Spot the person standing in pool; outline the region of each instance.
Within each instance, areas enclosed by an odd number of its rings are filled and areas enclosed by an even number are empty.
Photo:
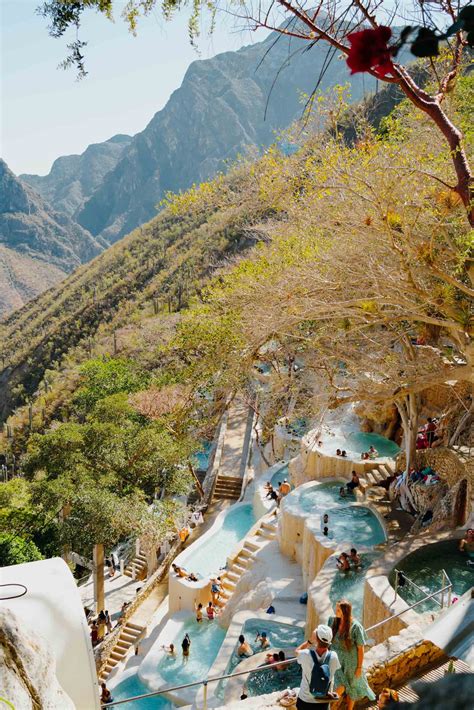
[[[460,541],[459,546],[459,551],[466,553],[470,560],[474,560],[474,529],[468,529],[464,538]]]
[[[363,626],[356,620],[352,618],[352,606],[348,601],[340,600],[336,606],[336,615],[328,620],[328,625],[332,628],[333,636],[332,648],[337,654],[342,667],[336,672],[335,683],[338,695],[346,694],[346,710],[352,710],[356,701],[367,698],[372,702],[376,697],[370,687],[363,669],[364,647],[367,641]]]
[[[237,650],[237,654],[240,658],[244,658],[249,657],[253,655],[253,651],[249,643],[245,639],[244,635],[241,634],[239,637],[239,645]]]
[[[191,640],[188,634],[186,633],[181,645],[182,647],[183,661],[187,663],[190,653]]]
[[[203,605],[204,604],[200,603],[195,606],[196,614],[196,620],[198,623],[202,622],[203,618],[203,613],[202,608],[203,610]]]
[[[260,646],[262,650],[266,649],[270,646],[270,642],[265,631],[261,631],[263,632],[261,634],[257,633],[255,641],[260,643]]]

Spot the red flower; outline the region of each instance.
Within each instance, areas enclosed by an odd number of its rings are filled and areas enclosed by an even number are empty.
[[[351,70],[351,74],[372,70],[382,77],[391,72],[393,68],[391,57],[391,52],[387,44],[391,36],[391,28],[384,26],[373,29],[367,29],[349,34],[348,39],[351,45],[347,59],[347,64]]]

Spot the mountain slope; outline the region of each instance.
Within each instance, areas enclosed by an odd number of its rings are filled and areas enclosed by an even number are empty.
[[[124,135],[116,135],[102,143],[92,144],[80,155],[63,156],[55,160],[48,175],[42,176],[26,174],[20,175],[20,179],[35,189],[42,197],[53,205],[57,211],[61,211],[72,217],[100,184],[107,173],[115,167],[124,149],[132,140],[130,136]]]
[[[3,251],[2,270],[4,275],[0,305],[0,316],[5,314],[12,308],[33,297],[60,279],[79,265],[91,259],[103,249],[104,245],[100,239],[95,238],[67,216],[54,210],[29,186],[21,182],[9,169],[4,161],[0,159],[0,193],[2,197],[0,209],[0,243],[7,251]]]
[[[173,93],[165,107],[155,115],[143,132],[137,134],[125,149],[115,168],[106,175],[102,183],[75,216],[79,223],[93,234],[101,236],[111,243],[156,214],[156,205],[167,191],[179,191],[213,176],[249,146],[268,146],[273,140],[277,131],[288,126],[302,111],[301,92],[312,92],[327,58],[327,50],[318,44],[310,48],[306,42],[283,37],[272,47],[276,37],[272,35],[263,42],[191,64],[180,88]],[[320,86],[322,90],[339,83],[351,83],[353,100],[359,100],[366,91],[374,90],[374,82],[359,75],[350,78],[345,62],[335,59],[325,73]]]

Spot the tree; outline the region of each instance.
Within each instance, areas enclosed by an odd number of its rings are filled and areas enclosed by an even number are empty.
[[[0,533],[0,566],[6,566],[20,564],[44,559],[36,546],[32,541],[6,533]]]
[[[447,143],[457,181],[451,187],[460,197],[466,210],[470,224],[474,227],[473,179],[461,132],[444,109],[446,98],[462,70],[463,58],[468,45],[474,45],[474,14],[470,5],[461,8],[450,0],[438,0],[432,3],[415,0],[403,11],[414,18],[415,27],[405,27],[399,38],[391,40],[393,31],[383,23],[389,19],[383,13],[382,3],[371,0],[354,0],[342,5],[338,0],[301,3],[293,0],[269,0],[265,3],[237,3],[230,0],[227,4],[228,9],[246,22],[248,27],[269,29],[281,35],[305,40],[310,44],[323,41],[329,45],[328,62],[338,54],[344,56],[352,72],[365,71],[381,81],[397,85],[411,103],[429,117]],[[61,37],[71,25],[79,28],[83,12],[90,9],[98,10],[111,20],[114,6],[113,0],[84,0],[72,3],[56,0],[43,3],[40,12],[50,20],[50,33],[55,37]],[[202,7],[216,11],[218,3],[183,0],[132,0],[126,4],[123,16],[132,32],[136,31],[138,17],[142,14],[147,15],[158,5],[167,19],[182,7],[191,6],[189,25],[191,41],[199,34],[199,13]],[[401,44],[410,40],[415,57],[437,57],[440,40],[447,40],[444,52],[444,61],[436,64],[434,86],[430,88],[421,86],[410,69],[397,61]],[[75,65],[81,74],[85,74],[83,50],[86,44],[77,38],[69,47],[71,54],[65,62],[66,66]],[[389,21],[394,27],[401,19],[395,11]],[[442,36],[435,29],[442,24],[449,26]]]

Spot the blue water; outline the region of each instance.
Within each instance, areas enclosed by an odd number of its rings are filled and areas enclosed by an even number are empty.
[[[113,699],[116,701],[143,694],[149,693],[150,689],[141,682],[137,675],[132,675],[118,683],[115,687],[111,689]],[[173,706],[170,701],[163,697],[158,696],[123,704],[118,707],[128,710],[172,710]]]
[[[245,689],[246,694],[250,697],[252,697],[296,687],[300,685],[302,674],[301,666],[297,663],[292,663],[285,670],[277,671],[272,668],[256,673],[251,673],[248,677]]]
[[[258,633],[266,632],[271,644],[267,650],[275,651],[300,645],[304,639],[304,629],[298,626],[293,626],[269,620],[251,619],[245,621],[241,632],[255,653],[261,652],[261,647],[255,640]],[[273,671],[274,677],[265,673],[254,674],[254,679],[250,682],[251,674],[249,678],[249,695],[258,695],[279,690],[282,677],[287,671],[278,674]],[[225,673],[232,673],[237,666],[242,660],[236,653],[239,644],[235,645]],[[216,694],[220,699],[224,698],[225,680],[217,685]],[[261,675],[265,677],[262,683],[258,678]],[[287,683],[282,687],[286,688],[289,683],[287,675]]]
[[[344,507],[334,508],[329,511],[329,522],[328,526],[330,535],[335,540],[339,542],[343,542],[347,541],[356,546],[372,546],[386,542],[386,536],[383,527],[374,513],[368,508],[364,506],[351,505]]]
[[[243,505],[232,506],[226,514],[221,528],[216,531],[214,535],[201,544],[196,548],[193,544],[180,558],[180,562],[189,572],[193,572],[203,577],[216,573],[225,566],[227,558],[238,542],[244,538],[256,521],[251,503]]]
[[[297,489],[288,495],[285,502],[287,505],[296,506],[304,512],[309,513],[327,512],[336,506],[347,506],[354,502],[354,496],[349,495],[345,498],[339,497],[339,489],[345,485],[345,481],[340,481],[316,484],[302,490]]]
[[[261,651],[260,645],[255,640],[257,635],[264,631],[266,632],[271,644],[268,651],[280,650],[287,647],[299,646],[304,641],[304,629],[297,626],[292,626],[271,620],[249,619],[244,624],[242,632],[254,652],[257,653]],[[236,645],[229,662],[227,673],[232,672],[241,660],[236,653],[238,646]]]
[[[361,567],[357,569],[352,569],[348,572],[344,572],[337,571],[334,577],[329,594],[332,605],[335,607],[336,602],[341,599],[345,599],[352,603],[353,614],[356,618],[360,619],[362,615],[363,607],[365,576],[368,569],[376,558],[380,556],[381,552],[372,552],[370,553],[361,553]]]
[[[162,676],[166,683],[175,685],[188,683],[206,678],[209,670],[217,655],[224,639],[226,631],[220,627],[217,621],[210,622],[206,619],[199,623],[192,616],[183,625],[173,642],[177,651],[177,656],[173,658],[169,656],[163,656],[157,664],[157,671]],[[184,663],[181,648],[181,642],[187,632],[191,640],[190,654],[188,660]]]
[[[192,461],[195,467],[200,471],[207,471],[213,446],[212,442],[203,441],[199,450],[192,455]]]
[[[446,571],[453,585],[453,596],[460,597],[474,585],[474,565],[469,565],[467,555],[458,550],[459,540],[450,540],[424,546],[406,557],[396,567],[403,571],[409,579],[416,583],[427,595],[434,592],[442,587],[442,569]],[[404,587],[398,587],[398,594],[409,604],[420,601],[425,595],[407,582]],[[439,605],[431,598],[414,609],[419,613],[427,611],[439,610]],[[391,576],[392,586],[394,582],[394,572]],[[436,597],[440,602],[442,597]]]
[[[380,457],[389,457],[393,458],[397,456],[400,451],[399,447],[396,443],[381,435],[374,433],[353,432],[347,436],[347,440],[349,443],[349,448],[356,451],[361,454],[362,453],[368,451],[370,446],[374,446]]]

